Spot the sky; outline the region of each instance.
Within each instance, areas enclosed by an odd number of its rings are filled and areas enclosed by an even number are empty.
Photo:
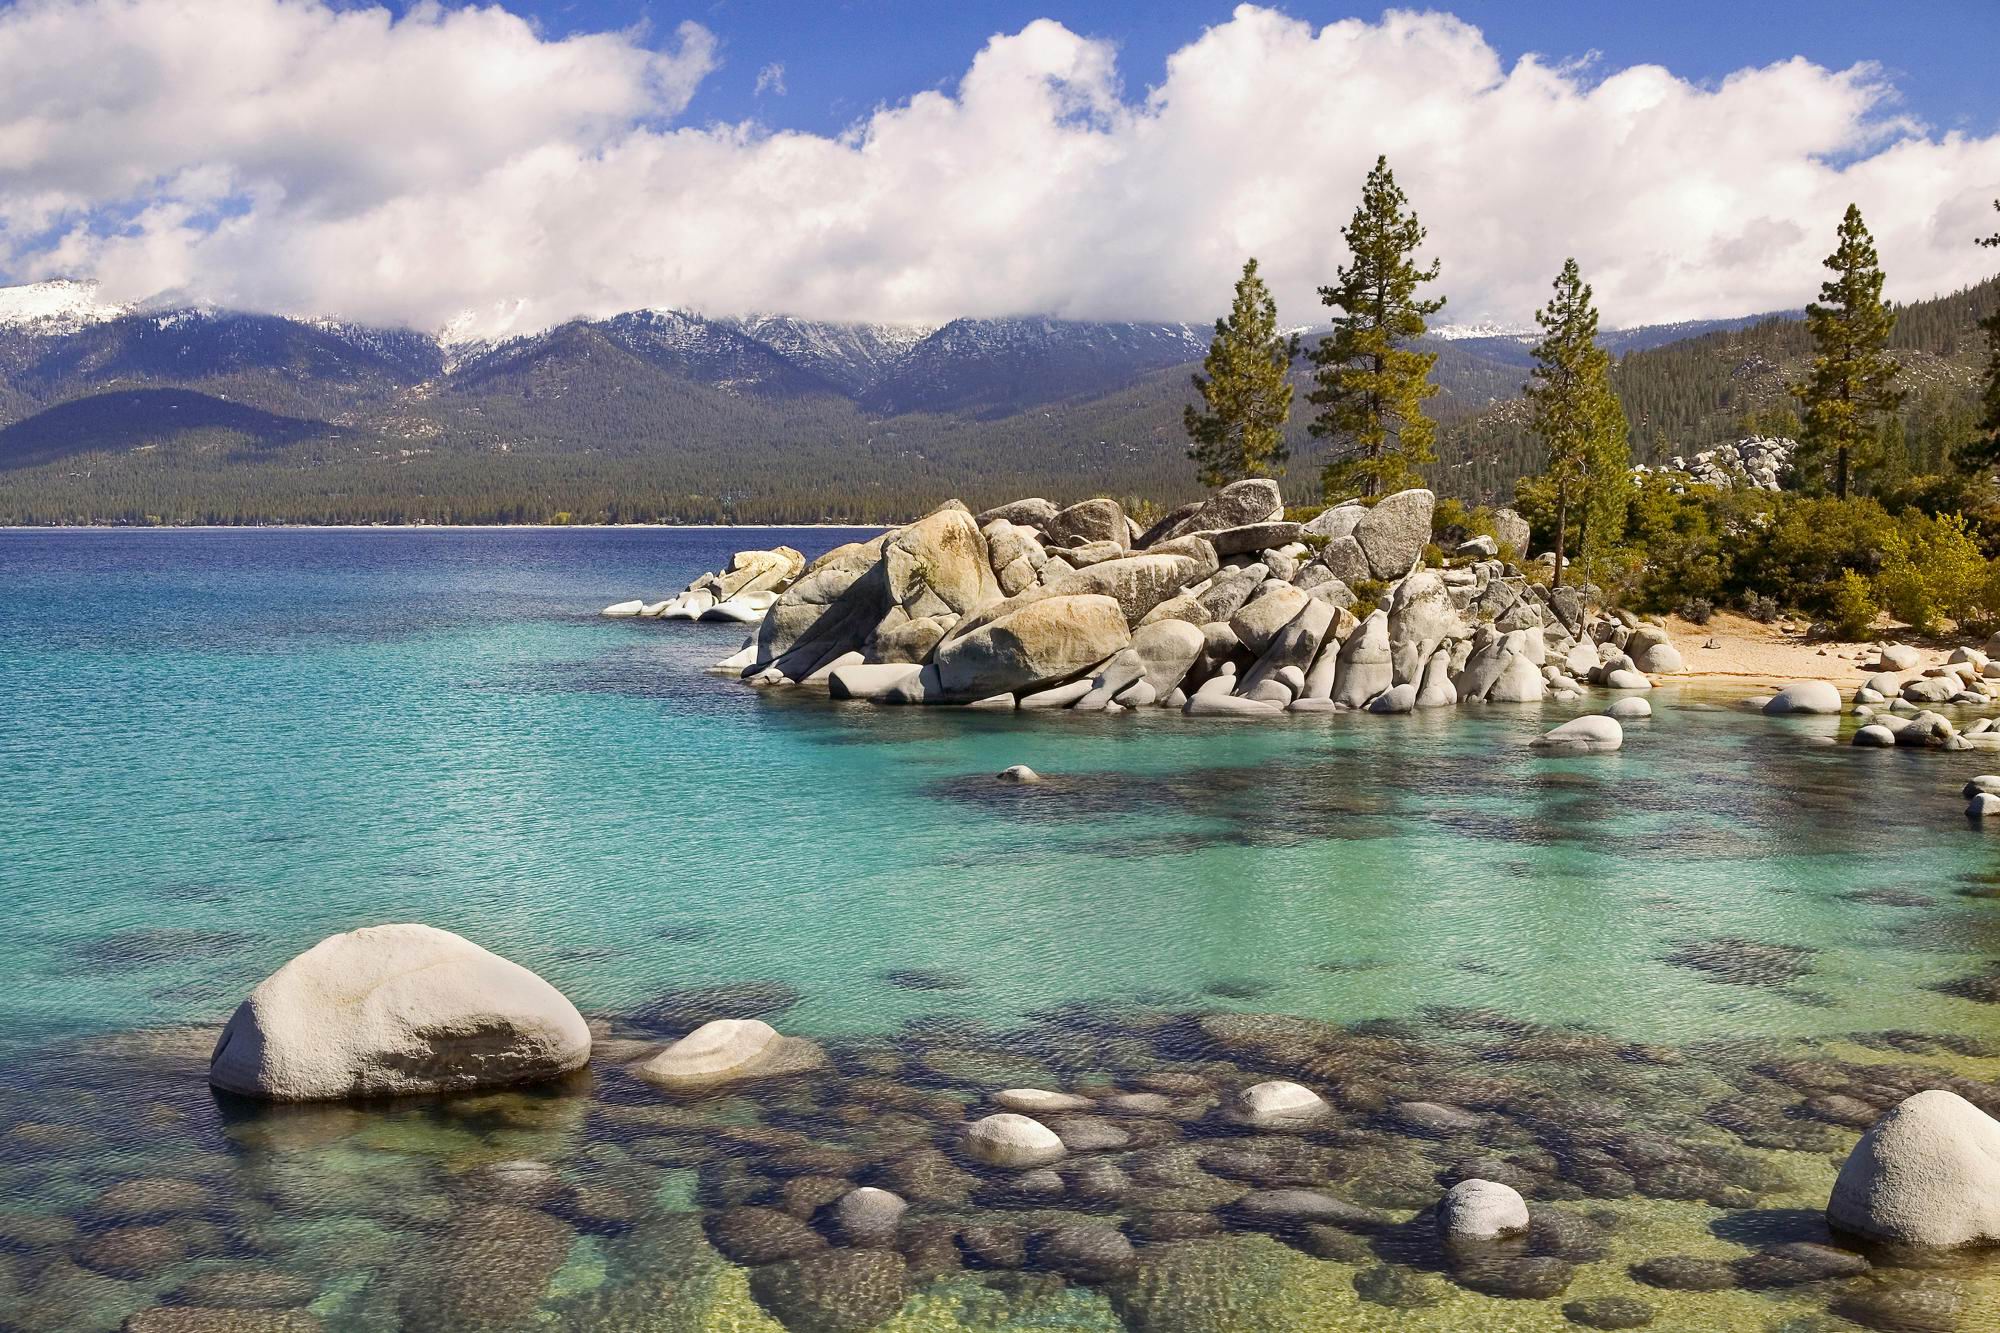
[[[1210,321],[1248,255],[1257,256],[1288,324],[1321,320],[1316,291],[1347,257],[1340,235],[1370,163],[1384,153],[1427,227],[1449,322],[1526,325],[1566,255],[1578,257],[1612,327],[1793,308],[1813,297],[1841,210],[1858,202],[1875,233],[1894,298],[1915,300],[1987,277],[2000,183],[2000,3],[1626,3],[1465,1],[1428,11],[1307,3],[1271,6],[756,0],[510,0],[510,7],[271,0],[16,0],[0,16],[0,278],[93,278],[114,301],[181,300],[496,337],[643,306],[923,324],[969,315]]]

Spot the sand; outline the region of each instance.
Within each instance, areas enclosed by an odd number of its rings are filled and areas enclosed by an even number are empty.
[[[1667,624],[1674,644],[1681,652],[1686,670],[1683,675],[1657,678],[1662,681],[1710,680],[1717,684],[1783,682],[1805,679],[1825,679],[1851,691],[1872,673],[1877,657],[1877,644],[1809,640],[1804,626],[1793,628],[1786,622],[1765,624],[1737,615],[1717,612],[1705,626],[1669,616]],[[1917,670],[1901,673],[1906,680],[1944,662],[1949,650],[1918,646],[1922,659]]]

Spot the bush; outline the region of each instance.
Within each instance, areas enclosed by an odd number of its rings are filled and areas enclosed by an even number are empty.
[[[1708,623],[1713,613],[1714,607],[1711,600],[1701,597],[1692,597],[1682,602],[1677,609],[1678,616],[1683,620],[1696,625],[1704,625]]]
[[[1994,571],[1971,535],[1964,517],[1954,513],[1932,517],[1913,512],[1904,515],[1886,536],[1880,585],[1882,596],[1893,613],[1919,633],[1935,632],[1941,619],[1968,621],[1990,615],[1993,607]]]
[[[1736,553],[1731,580],[1743,594],[1762,594],[1785,606],[1801,608],[1817,616],[1830,616],[1843,572],[1854,571],[1865,577],[1875,572],[1895,522],[1874,500],[1865,498],[1789,497],[1771,504],[1768,518],[1761,527],[1752,527],[1753,539]]]
[[[1850,642],[1863,640],[1869,636],[1880,609],[1875,588],[1870,580],[1851,569],[1843,571],[1831,600],[1832,632],[1839,638]]]
[[[1762,623],[1770,623],[1778,618],[1782,611],[1781,605],[1774,597],[1752,591],[1743,599],[1743,610],[1745,615]]]

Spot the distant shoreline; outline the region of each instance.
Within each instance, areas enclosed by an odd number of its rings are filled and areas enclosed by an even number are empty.
[[[847,523],[669,524],[647,523],[605,524],[254,524],[227,525],[0,525],[0,533],[114,532],[390,531],[409,532],[508,531],[600,531],[621,530],[710,531],[770,529],[884,529],[900,525],[895,523]]]

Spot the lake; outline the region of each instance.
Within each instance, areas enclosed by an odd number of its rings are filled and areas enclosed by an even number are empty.
[[[1883,1254],[1866,1274],[1785,1269],[1773,1247],[1827,1239],[1817,1212],[1859,1124],[1918,1086],[1951,1086],[2000,1101],[2000,858],[1956,794],[1990,755],[1849,749],[1852,719],[1763,719],[1698,686],[1663,688],[1615,756],[1537,757],[1525,744],[1579,705],[1299,716],[1269,723],[886,708],[759,692],[704,670],[742,643],[743,626],[600,619],[608,602],[666,597],[737,550],[788,542],[811,555],[862,533],[834,529],[0,531],[0,898],[13,910],[0,943],[0,1327],[29,1329],[758,1328],[1395,1329],[1561,1329],[1650,1308],[1657,1328],[2000,1327],[2000,1272],[1978,1258],[1921,1271]],[[203,1079],[214,1030],[256,981],[328,933],[395,920],[451,929],[544,975],[600,1024],[610,1054],[720,1014],[760,1016],[829,1050],[826,1072],[671,1100],[601,1058],[576,1086],[380,1107],[260,1109],[211,1095]],[[1078,1089],[1100,1100],[1099,1141],[1040,1196],[955,1158],[954,1127],[997,1087]],[[1505,1177],[1548,1214],[1515,1251],[1443,1254],[1418,1214],[1459,1175]],[[1218,1120],[1217,1100],[1261,1074],[1327,1090],[1337,1116],[1310,1135],[1246,1135]],[[816,1211],[830,1191],[879,1181],[913,1201],[893,1251],[826,1245]],[[1342,1220],[1246,1218],[1244,1193],[1321,1186],[1357,1208]],[[992,781],[1016,762],[1051,779],[1025,788]],[[1075,1256],[1114,1230],[1132,1254]]]

